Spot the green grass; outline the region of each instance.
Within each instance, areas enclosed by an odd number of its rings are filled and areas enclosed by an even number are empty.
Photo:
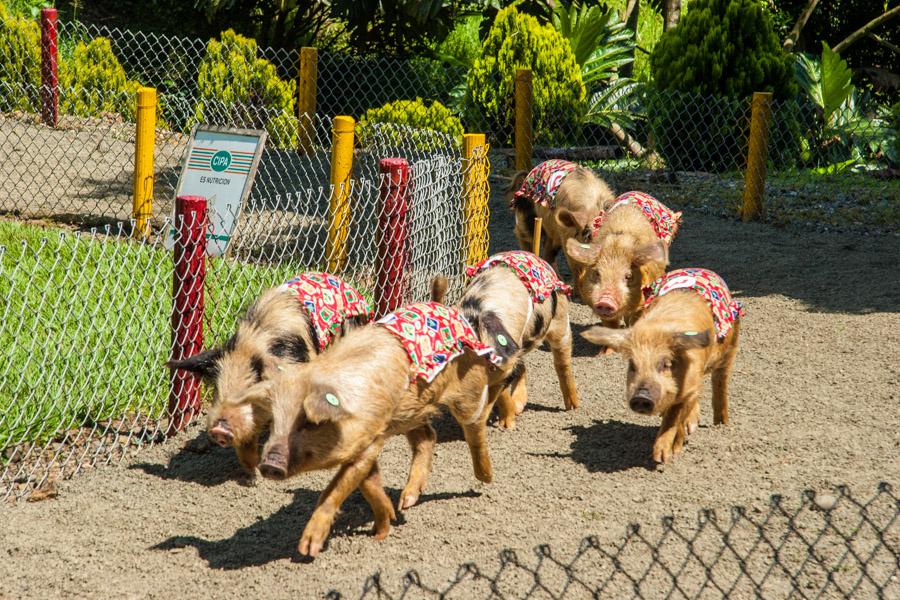
[[[137,413],[156,419],[165,416],[170,374],[163,365],[171,350],[170,316],[172,308],[172,256],[160,246],[137,243],[126,238],[80,236],[63,230],[0,220],[0,246],[6,246],[0,258],[0,414],[0,450],[24,442],[45,442],[67,430]],[[233,332],[236,319],[263,289],[282,283],[305,268],[287,261],[274,266],[215,259],[207,263],[204,327],[207,347],[222,343]],[[356,283],[357,287],[371,303],[372,294]]]

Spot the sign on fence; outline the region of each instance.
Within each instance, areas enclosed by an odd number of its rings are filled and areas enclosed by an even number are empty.
[[[265,143],[266,131],[196,125],[193,130],[176,190],[176,196],[201,196],[207,198],[210,229],[207,233],[207,250],[209,256],[219,256],[225,253],[244,203],[249,195]],[[175,230],[173,225],[167,240],[167,247],[172,248]]]

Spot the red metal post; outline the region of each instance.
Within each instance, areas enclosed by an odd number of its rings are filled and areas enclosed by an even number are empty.
[[[407,215],[409,208],[409,166],[406,159],[398,158],[381,159],[379,169],[381,174],[380,207],[376,267],[376,311],[379,316],[387,313],[397,308],[402,304],[406,289],[405,275],[408,258],[407,247]]]
[[[45,124],[52,127],[56,127],[58,122],[58,110],[59,98],[57,68],[57,8],[42,8],[40,15],[41,39],[41,87],[42,119]]]
[[[195,355],[202,350],[203,341],[204,288],[206,251],[207,199],[199,196],[183,196],[176,199],[176,208],[174,244],[173,301],[171,322],[172,334],[172,360],[178,360]],[[182,429],[200,411],[199,380],[189,372],[173,369],[168,407],[170,419],[167,435],[173,435]]]

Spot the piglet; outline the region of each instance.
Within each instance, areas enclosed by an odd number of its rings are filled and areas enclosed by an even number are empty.
[[[515,175],[507,192],[510,205],[516,216],[515,234],[523,250],[532,251],[535,217],[542,217],[542,245],[539,256],[554,266],[559,250],[567,248],[567,240],[588,241],[592,224],[601,211],[614,200],[614,196],[608,185],[591,170],[565,160],[547,160],[528,172],[521,171]],[[573,274],[579,266],[570,262]]]
[[[306,272],[280,286],[265,291],[238,322],[237,330],[225,344],[185,359],[166,363],[170,368],[187,370],[204,378],[214,386],[213,402],[207,414],[208,436],[221,447],[234,446],[241,466],[253,477],[259,461],[259,436],[268,424],[268,409],[241,401],[247,388],[294,364],[306,362],[351,328],[364,324],[373,317],[373,311],[358,291],[334,275],[321,272]]]
[[[496,400],[499,413],[498,425],[503,428],[515,428],[516,415],[522,412],[527,401],[526,372],[523,357],[546,340],[550,347],[566,410],[576,409],[579,404],[571,363],[572,351],[572,337],[568,311],[571,288],[560,280],[548,263],[527,251],[510,251],[496,254],[465,271],[472,278],[458,304],[462,313],[477,332],[482,342],[494,348],[505,360],[495,376],[502,379],[502,387]],[[446,288],[446,283],[432,288]]]
[[[593,327],[582,334],[593,343],[616,350],[629,359],[626,394],[630,408],[637,413],[648,415],[662,415],[662,424],[655,439],[652,455],[654,461],[665,464],[681,451],[687,435],[693,432],[699,423],[699,393],[704,375],[712,373],[713,424],[728,424],[728,387],[730,373],[737,353],[741,318],[744,313],[740,303],[733,300],[725,282],[713,271],[690,268],[673,271],[653,282],[647,291],[645,314],[629,329]]]
[[[629,192],[618,197],[612,205],[598,217],[594,225],[593,240],[588,244],[572,239],[567,242],[566,250],[569,257],[581,266],[575,277],[575,286],[583,302],[592,308],[604,326],[613,327],[633,324],[643,307],[641,289],[664,273],[668,260],[669,247],[679,227],[681,213],[672,211],[654,198],[639,192]]]
[[[375,512],[375,537],[386,537],[395,514],[381,484],[377,458],[388,437],[420,429],[445,405],[462,427],[471,453],[476,478],[486,483],[492,481],[492,468],[487,449],[485,422],[490,411],[488,398],[491,364],[501,364],[503,359],[479,341],[473,329],[456,309],[431,302],[405,306],[365,327],[350,332],[311,362],[295,366],[248,389],[245,399],[262,410],[271,409],[272,421],[270,436],[265,445],[260,471],[265,478],[282,479],[308,471],[338,467],[338,472],[323,493],[300,539],[299,553],[315,556],[321,551],[340,505],[357,486]],[[401,495],[402,505],[413,504],[424,487],[431,468],[431,452],[415,454],[407,485]]]

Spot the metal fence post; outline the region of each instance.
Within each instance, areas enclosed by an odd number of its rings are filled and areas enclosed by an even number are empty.
[[[59,96],[57,67],[58,63],[57,42],[58,23],[57,18],[57,8],[42,8],[40,15],[41,41],[41,114],[44,124],[55,128],[58,123],[58,112]]]
[[[488,204],[489,192],[487,151],[485,134],[464,134],[462,166],[464,189],[464,219],[466,235],[466,265],[475,265],[487,258],[488,240]]]
[[[407,215],[409,208],[408,192],[409,188],[409,169],[408,160],[401,158],[385,158],[380,161],[379,170],[381,175],[380,204],[376,266],[376,287],[375,294],[377,316],[383,315],[399,307],[403,301],[406,288],[405,281],[407,258]]]
[[[314,116],[316,111],[317,81],[317,49],[312,47],[303,47],[300,51],[300,67],[298,77],[298,112],[300,141],[300,149],[305,154],[311,153],[316,139],[314,124]]]
[[[352,172],[355,120],[349,116],[338,116],[334,118],[333,127],[331,166],[330,174],[331,194],[329,203],[331,219],[326,246],[326,253],[329,270],[336,273],[344,269],[347,257],[346,241],[349,233],[351,177]]]
[[[173,304],[171,320],[172,338],[172,360],[179,360],[199,353],[203,345],[203,326],[207,217],[207,199],[199,196],[183,196],[176,199],[173,284]],[[171,436],[183,429],[200,410],[199,381],[192,373],[172,369],[171,384],[168,406],[170,420],[166,435]]]
[[[515,168],[520,171],[529,171],[531,167],[533,145],[532,118],[533,93],[532,86],[532,72],[528,69],[517,69],[515,79]]]
[[[137,90],[137,109],[134,170],[132,218],[135,222],[134,229],[134,236],[143,239],[150,235],[150,220],[153,208],[154,166],[154,152],[157,96],[155,88],[142,87]]]
[[[742,220],[746,222],[764,217],[765,213],[763,202],[765,187],[766,167],[770,126],[772,115],[772,100],[773,94],[769,92],[755,92],[752,99],[751,122],[747,163],[745,177],[745,185],[743,199]]]

